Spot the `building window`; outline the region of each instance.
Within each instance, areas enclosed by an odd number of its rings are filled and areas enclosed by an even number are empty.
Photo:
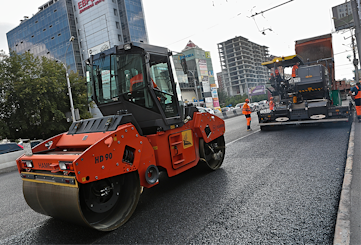
[[[116,15],[117,17],[117,10],[115,9],[113,9],[115,17]]]
[[[51,37],[52,41],[54,38],[55,37]]]
[[[57,12],[57,9],[55,9],[54,12]]]
[[[119,29],[120,29],[120,25],[119,22],[116,22],[116,28]]]
[[[34,38],[34,35],[30,36],[33,38]]]
[[[49,28],[52,28],[52,25],[50,25]]]
[[[79,42],[80,48],[82,48],[82,44],[83,43]]]
[[[77,16],[75,19],[77,24],[78,24]]]
[[[39,22],[37,21],[35,21],[35,24]]]
[[[118,35],[118,41],[122,41],[122,39],[121,35]]]
[[[44,28],[43,31],[46,31],[46,28]]]
[[[61,33],[59,33],[58,36],[61,36]]]

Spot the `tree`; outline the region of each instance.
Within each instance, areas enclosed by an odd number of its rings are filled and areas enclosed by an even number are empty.
[[[70,111],[69,98],[67,93],[66,72],[62,64],[56,62],[45,57],[36,57],[30,53],[26,52],[20,55],[12,52],[10,56],[3,58],[0,62],[0,135],[4,138],[16,139],[19,138],[46,138],[68,130],[70,123],[66,122],[65,112]],[[69,77],[71,82],[75,108],[79,108],[82,119],[90,117],[90,113],[87,112],[87,101],[85,79],[75,73],[71,73]],[[6,127],[2,127],[5,123]]]
[[[224,105],[225,104],[228,97],[226,92],[224,90],[220,89],[218,89],[218,96],[220,105]]]

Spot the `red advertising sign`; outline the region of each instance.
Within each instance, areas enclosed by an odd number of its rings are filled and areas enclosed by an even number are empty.
[[[85,11],[96,5],[98,5],[100,3],[106,1],[104,0],[83,0],[79,2],[78,3],[79,14],[80,14]]]

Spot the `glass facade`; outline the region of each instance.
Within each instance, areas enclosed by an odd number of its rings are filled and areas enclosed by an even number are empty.
[[[74,17],[71,0],[53,0],[48,2],[39,8],[39,12],[31,18],[23,20],[21,24],[7,33],[7,37],[9,49],[19,54],[26,52],[30,52],[37,56],[46,56],[46,57],[59,60],[64,63],[74,71],[79,71],[80,74],[83,74],[82,69],[82,64],[78,44]],[[72,42],[68,42],[72,35],[76,39]]]
[[[148,39],[143,11],[142,2],[141,0],[118,0],[118,5],[120,14],[120,18],[122,23],[122,28],[124,43],[131,42],[129,41],[137,42],[141,42],[148,43]]]

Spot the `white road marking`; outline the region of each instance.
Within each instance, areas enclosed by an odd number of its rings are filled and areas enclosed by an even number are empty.
[[[236,142],[237,141],[238,141],[247,137],[256,133],[260,131],[260,129],[259,129],[255,131],[254,131],[251,133],[237,139],[230,142],[225,145],[228,146]]]

